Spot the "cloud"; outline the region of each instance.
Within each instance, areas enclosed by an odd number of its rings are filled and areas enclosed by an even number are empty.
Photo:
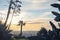
[[[38,11],[38,13],[37,12],[36,13],[35,12],[28,12],[28,11],[32,11],[32,10],[35,11],[35,10],[45,10],[45,9],[51,9],[51,6],[50,5],[51,3],[55,2],[54,0],[22,0],[23,4],[22,4],[21,10],[22,10],[21,14],[19,16],[14,16],[14,18],[13,18],[13,22],[18,21],[22,18],[24,20],[36,19],[37,18],[37,19],[40,19],[40,18],[50,18],[48,15],[51,15],[51,12],[45,12],[43,11],[43,13],[39,13],[40,11]],[[6,18],[7,15],[7,10],[0,10],[0,13],[3,13],[5,16],[2,16]],[[26,10],[28,10],[26,11]],[[40,15],[40,14],[42,14]],[[11,20],[9,19],[9,20]],[[16,20],[14,21],[14,20]],[[35,14],[34,14],[35,13]],[[6,15],[5,14],[6,14]],[[39,15],[38,14],[39,14]],[[37,15],[37,16],[36,16]]]
[[[23,1],[29,3],[25,5],[24,4],[23,2],[24,7],[23,5],[22,8],[24,10],[39,10],[50,9],[51,7],[50,3],[51,4],[55,2],[55,0],[51,1],[53,0],[25,0]]]
[[[7,14],[7,10],[0,10],[0,16],[1,20],[5,20]]]
[[[37,17],[40,18],[38,17],[42,18],[47,19],[45,18],[49,19],[54,19],[55,16],[50,12],[45,12],[43,13],[39,16]],[[52,18],[52,17],[53,17],[54,18]]]
[[[7,10],[0,10],[0,13],[7,14]]]
[[[42,12],[44,13],[40,14],[32,19],[33,20],[39,20],[39,22],[42,18],[44,21],[48,20],[49,21],[54,19],[56,17],[50,12]],[[32,15],[33,15],[33,14],[32,13]]]
[[[25,20],[23,21],[28,20],[28,18],[30,14],[28,12],[22,11],[21,10],[21,14],[18,15],[20,16],[13,16],[12,20],[12,24],[16,24],[21,20]],[[8,21],[8,25],[10,23],[12,15],[10,15]]]
[[[23,20],[27,20],[29,18],[27,18],[30,14],[30,13],[23,11],[21,11],[21,14],[17,14],[19,16],[16,16],[16,14],[14,15],[12,21],[12,23],[16,23],[17,22],[22,18]],[[0,18],[1,20],[5,20],[7,15],[7,12],[9,11],[5,10],[0,10]],[[10,23],[12,15],[12,12],[9,16],[8,23]]]
[[[50,20],[52,20],[56,17],[50,12],[44,12],[36,14],[31,13],[27,13],[30,15],[28,16],[24,17],[28,19],[25,21],[30,20],[36,20],[45,19],[49,21]]]
[[[42,3],[40,2],[45,2],[49,0],[25,0],[23,1],[35,3],[39,2]]]
[[[32,4],[30,5],[29,5],[22,7],[22,9],[27,10],[41,10],[46,9],[50,9],[52,7],[50,5],[38,4]]]
[[[50,12],[45,12],[41,15],[39,16],[43,18],[44,18],[52,13]]]
[[[59,4],[60,4],[60,1],[55,2]]]
[[[33,14],[29,14],[31,13],[25,11],[21,11],[21,14],[17,14],[17,17],[16,14],[13,16],[12,20],[12,24],[14,24],[20,21],[22,17],[23,20],[28,20],[28,17],[32,15]],[[7,12],[9,11],[5,10],[0,10],[0,19],[5,20],[7,15]],[[11,20],[12,15],[12,11],[10,15],[9,16],[7,25],[8,24],[9,24]]]
[[[19,14],[19,16],[14,16],[12,20],[12,24],[15,23],[19,22],[21,20],[21,17],[24,21],[33,20],[34,19],[34,20],[36,19],[39,20],[39,19],[51,19],[51,18],[49,18],[49,16],[47,16],[52,14],[51,12],[43,12],[42,14],[39,13],[39,15],[37,16],[34,14],[26,11],[21,11],[21,14]],[[7,10],[6,11],[4,10],[3,12],[2,10],[0,12],[3,13],[4,15],[3,15],[3,18],[6,18],[7,15]],[[8,23],[10,22],[11,19],[11,16],[12,14],[11,13],[9,17]],[[35,16],[34,16],[35,15]],[[1,17],[2,17],[2,16]],[[35,16],[36,16],[36,17]]]

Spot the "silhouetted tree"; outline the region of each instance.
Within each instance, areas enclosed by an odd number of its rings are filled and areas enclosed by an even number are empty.
[[[52,30],[56,30],[57,29],[55,25],[50,21],[50,24],[52,28]]]
[[[9,15],[11,11],[11,8],[13,10],[12,19],[15,12],[16,14],[18,12],[19,14],[21,10],[20,9],[21,5],[20,4],[23,3],[21,1],[17,0],[10,0],[10,2],[8,12],[6,20],[4,25],[6,25],[9,17]],[[10,22],[9,27],[11,23],[12,22]],[[21,3],[19,4],[17,4],[17,3]],[[6,26],[5,29],[7,28]],[[12,5],[13,5],[13,6],[12,7]],[[9,28],[8,27],[8,29],[9,29]]]
[[[42,40],[47,40],[47,30],[45,28],[41,28],[41,29],[37,34],[38,38],[40,38]]]
[[[11,8],[13,11],[10,23],[8,29],[9,29],[13,18],[14,14],[18,14],[19,13],[20,14],[21,9],[20,9],[22,2],[18,0],[17,0],[13,1],[14,2],[10,5],[12,6]],[[11,5],[13,4],[14,6]],[[18,3],[20,4],[17,4]]]
[[[52,15],[53,13],[56,17],[54,20],[58,22],[60,22],[60,14],[57,12],[52,11]]]
[[[53,22],[49,21],[50,24],[52,28],[52,30],[48,30],[48,32],[45,28],[41,28],[41,29],[37,34],[37,36],[32,36],[28,38],[31,40],[60,40],[60,29],[59,29],[55,26]],[[52,11],[52,15],[53,14],[57,17],[54,19],[57,23],[58,22],[60,22],[60,14],[57,12]],[[50,5],[52,6],[59,9],[60,12],[60,4],[56,3]],[[59,27],[60,25],[59,23],[58,23]],[[60,0],[59,0],[59,1],[60,1]]]
[[[25,22],[24,24],[23,20],[20,20],[18,26],[21,26],[20,35],[22,38],[22,26],[25,26]]]
[[[0,23],[0,40],[11,40],[12,33],[11,35],[10,31],[11,33],[11,30],[4,29],[5,27],[5,26],[2,22],[1,20]]]
[[[55,21],[60,22],[60,13],[52,11],[52,15],[53,14],[56,16]],[[59,9],[60,12],[60,4],[56,3],[50,5],[52,6]]]
[[[54,36],[53,35],[54,39],[55,40],[59,40],[60,38],[60,29],[56,28],[56,27],[50,20],[50,23],[52,27],[53,28],[54,28],[53,32]],[[54,19],[56,22],[60,22],[60,13],[52,11],[52,15],[53,14],[57,17]],[[56,3],[50,5],[56,8],[58,8],[59,12],[60,10],[60,4]],[[60,26],[60,24],[58,23],[59,28]],[[60,0],[59,0],[59,1],[60,1]]]

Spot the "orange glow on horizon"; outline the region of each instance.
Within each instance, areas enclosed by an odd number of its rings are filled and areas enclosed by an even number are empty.
[[[47,30],[51,29],[50,25],[47,23],[41,23],[39,24],[27,24],[24,26],[23,27],[23,31],[39,31],[41,28],[42,27],[46,28]],[[10,30],[17,31],[19,31],[20,30],[20,26],[12,25],[11,24]]]

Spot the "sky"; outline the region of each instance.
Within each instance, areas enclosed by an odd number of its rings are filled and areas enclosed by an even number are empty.
[[[22,17],[22,20],[26,21],[31,20],[38,19],[36,20],[44,19],[48,19],[46,20],[50,19],[54,19],[55,17],[51,12],[51,11],[55,11],[59,12],[57,8],[52,7],[51,4],[60,2],[57,0],[21,0],[22,4],[20,5],[22,5],[21,10],[21,14],[15,15],[12,20],[12,23],[15,23],[19,21],[19,19],[20,21]],[[9,1],[11,0],[0,0],[0,20],[5,20],[7,15],[9,5]],[[10,14],[8,22],[11,20],[11,14]]]

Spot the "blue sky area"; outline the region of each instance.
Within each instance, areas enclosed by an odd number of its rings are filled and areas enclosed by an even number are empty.
[[[46,18],[44,19],[51,19],[55,17],[51,12],[51,11],[55,11],[59,12],[57,8],[51,7],[51,4],[59,2],[58,0],[20,0],[22,1],[21,14],[18,15],[20,16],[15,16],[14,15],[13,20],[19,20],[18,21],[22,18],[24,20],[28,20],[37,19],[38,20],[42,18],[42,19]],[[11,0],[0,0],[0,19],[5,20],[6,17],[9,4],[9,1]],[[16,19],[16,18],[17,18],[18,19]]]

